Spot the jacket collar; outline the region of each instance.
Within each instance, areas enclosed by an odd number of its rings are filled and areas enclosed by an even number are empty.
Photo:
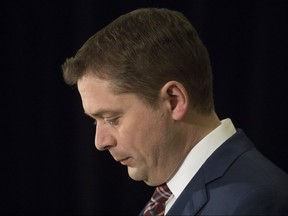
[[[211,182],[220,177],[223,176],[226,171],[229,167],[240,155],[255,147],[252,143],[241,129],[238,129],[236,133],[219,147],[207,160],[189,183],[168,212],[167,215],[195,215],[208,201],[206,185]]]

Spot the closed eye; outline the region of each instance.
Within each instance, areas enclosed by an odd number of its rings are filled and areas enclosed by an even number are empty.
[[[119,116],[115,117],[105,117],[104,119],[105,123],[108,123],[109,125],[116,126],[119,124],[119,118],[120,120]]]

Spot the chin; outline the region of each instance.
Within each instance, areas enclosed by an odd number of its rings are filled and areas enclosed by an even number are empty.
[[[139,169],[135,168],[136,167],[132,168],[133,167],[128,167],[128,174],[130,178],[136,181],[144,181],[145,183],[145,178],[143,174],[143,173],[140,172]]]
[[[165,180],[161,178],[159,179],[155,178],[149,179],[148,176],[147,172],[145,172],[142,170],[138,169],[134,167],[128,167],[128,174],[130,178],[136,181],[142,181],[149,186],[154,186],[152,187],[158,186],[166,182],[165,181]]]

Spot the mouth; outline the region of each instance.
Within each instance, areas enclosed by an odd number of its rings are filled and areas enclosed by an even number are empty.
[[[128,158],[124,158],[117,161],[119,162],[123,165],[128,165],[130,160],[130,157],[126,157]]]

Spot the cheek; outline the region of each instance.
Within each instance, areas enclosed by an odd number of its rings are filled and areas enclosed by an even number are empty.
[[[162,119],[162,121],[156,118],[151,117],[153,118],[146,119],[142,118],[142,120],[138,121],[137,124],[132,127],[133,132],[131,132],[132,139],[133,139],[131,144],[134,145],[136,151],[137,151],[141,154],[142,152],[143,157],[151,157],[157,155],[161,148],[163,148],[163,143],[165,142],[165,138],[167,135],[165,132],[165,126]]]
[[[146,119],[140,118],[135,121],[131,121],[130,124],[125,125],[125,129],[124,127],[121,131],[119,131],[120,136],[122,137],[124,142],[128,142],[124,145],[130,145],[131,147],[136,146],[143,146],[143,142],[144,144],[148,138],[149,140],[149,135],[153,132],[154,128],[151,128],[154,126]]]
[[[124,151],[128,152],[138,159],[143,158],[141,159],[145,160],[151,157],[157,157],[157,155],[161,153],[158,152],[164,148],[166,144],[168,138],[169,118],[160,112],[142,109],[141,112],[137,112],[130,116],[122,122],[122,126],[119,130],[119,138],[118,143]]]
[[[152,139],[156,139],[154,134],[157,127],[155,127],[156,122],[152,120],[146,115],[145,115],[132,120],[132,119],[123,123],[123,128],[122,126],[119,130],[119,136],[121,144],[121,145],[126,147],[128,151],[133,150],[141,150],[147,146],[147,142]]]

